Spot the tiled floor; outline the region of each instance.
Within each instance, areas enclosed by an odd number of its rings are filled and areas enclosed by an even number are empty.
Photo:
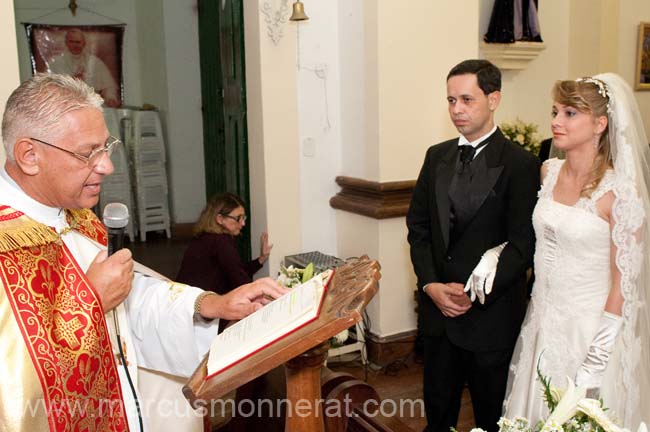
[[[336,371],[347,372],[362,380],[366,381],[375,388],[383,400],[393,400],[398,406],[400,401],[416,401],[422,399],[422,365],[415,361],[412,355],[406,359],[379,370],[364,367],[358,360],[349,358],[337,363],[332,359],[328,361],[328,367]],[[187,237],[167,239],[162,233],[148,233],[146,242],[136,241],[127,245],[137,261],[172,279],[176,276],[189,239]],[[405,409],[399,420],[414,431],[421,431],[427,424],[421,409],[417,409],[418,403],[413,403],[415,408],[412,413]],[[468,393],[464,392],[458,428],[459,432],[469,431],[473,426],[473,416]]]

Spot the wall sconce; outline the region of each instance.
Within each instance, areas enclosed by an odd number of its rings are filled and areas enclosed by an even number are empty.
[[[310,18],[305,14],[304,10],[304,6],[303,4],[300,0],[296,0],[293,4],[292,9],[292,14],[290,18],[288,19],[291,21],[302,21],[307,20]]]

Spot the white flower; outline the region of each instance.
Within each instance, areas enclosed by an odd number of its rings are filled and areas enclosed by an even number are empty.
[[[478,428],[474,428],[469,432],[487,432],[483,430],[484,429]]]
[[[335,335],[333,338],[336,344],[341,345],[345,343],[349,336],[349,333],[347,329],[346,329]]]
[[[546,422],[543,426],[541,430],[541,432],[564,432],[564,430],[561,423],[559,423],[554,420],[549,419]]]
[[[576,388],[572,380],[567,376],[567,387],[564,394],[547,420],[542,430],[544,431],[549,430],[556,430],[551,428],[556,424],[561,426],[563,424],[576,414],[578,406],[578,402],[585,397],[586,390],[580,387]],[[546,428],[548,424],[549,429]]]
[[[500,431],[508,431],[512,430],[513,426],[513,422],[509,419],[505,417],[501,417],[497,423],[498,426]]]
[[[524,135],[520,134],[518,134],[515,139],[517,142],[523,145],[525,143],[525,139]]]
[[[501,417],[497,424],[498,424],[500,432],[530,432],[529,420],[523,417],[515,416],[512,420],[505,417]]]
[[[602,409],[600,401],[586,398],[579,401],[577,405],[578,410],[582,412],[594,420],[607,432],[622,432],[622,430],[610,420]]]
[[[529,420],[523,417],[517,416],[513,418],[515,429],[516,430],[521,431],[528,430],[529,428]]]

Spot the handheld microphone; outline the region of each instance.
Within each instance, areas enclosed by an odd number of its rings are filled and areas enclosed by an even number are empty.
[[[104,224],[107,228],[108,235],[107,250],[109,256],[124,247],[124,241],[125,229],[128,224],[129,218],[129,214],[127,206],[121,203],[108,203],[104,209],[102,218]]]
[[[106,205],[103,212],[102,219],[104,224],[107,228],[108,237],[107,246],[108,257],[124,247],[124,241],[125,229],[128,224],[129,218],[129,214],[128,207],[121,203],[114,202]],[[124,368],[125,374],[131,390],[137,411],[140,431],[143,431],[142,415],[138,396],[129,371],[127,367],[128,364],[124,353],[127,345],[123,345],[116,307],[112,311],[113,320],[116,334],[119,357]]]

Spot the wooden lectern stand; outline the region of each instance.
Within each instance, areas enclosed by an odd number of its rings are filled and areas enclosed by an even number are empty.
[[[287,408],[285,431],[323,431],[323,416],[321,400],[321,368],[327,356],[328,340],[333,336],[362,320],[362,311],[376,293],[380,276],[380,267],[377,261],[370,260],[364,256],[337,268],[327,290],[319,316],[316,320],[275,342],[271,345],[218,374],[206,380],[207,370],[207,357],[199,366],[183,389],[184,394],[194,408],[200,408],[203,403],[220,398],[229,392],[280,365],[285,363],[287,382]],[[298,401],[310,401],[306,405]]]

